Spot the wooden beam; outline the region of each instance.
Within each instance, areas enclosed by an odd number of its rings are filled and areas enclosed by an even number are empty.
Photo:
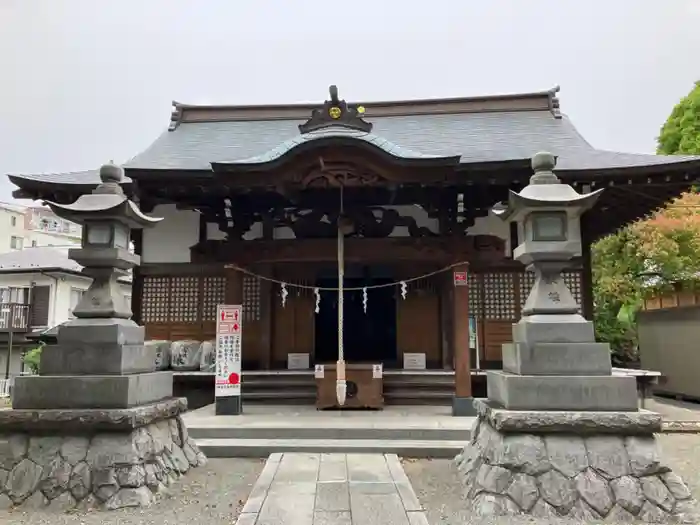
[[[346,240],[345,257],[348,262],[374,263],[396,261],[428,262],[445,265],[459,262],[474,261],[478,264],[490,265],[506,259],[499,239],[493,238],[492,246],[485,242],[486,236],[456,236],[451,237],[397,238],[350,238]],[[212,241],[194,246],[192,250],[192,260],[196,262],[208,262],[221,261],[245,267],[260,263],[306,263],[320,261],[337,261],[337,242],[333,239],[293,239],[270,241],[259,240],[247,241]]]

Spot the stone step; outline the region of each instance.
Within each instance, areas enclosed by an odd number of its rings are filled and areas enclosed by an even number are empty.
[[[343,425],[335,424],[306,422],[302,425],[288,426],[265,424],[204,426],[188,423],[188,434],[195,439],[246,439],[255,440],[273,436],[277,439],[288,440],[311,440],[340,439],[344,441],[361,440],[392,440],[401,441],[405,440],[432,441],[457,441],[466,442],[470,437],[469,425],[465,428],[425,427],[411,427],[398,423],[392,426],[384,425],[372,425],[349,422]]]
[[[450,459],[455,457],[464,447],[466,441],[410,440],[344,439],[195,439],[196,443],[202,452],[209,458],[227,458],[238,457],[265,458],[274,453],[292,452],[303,453],[373,453],[396,454],[402,457],[415,458],[435,458]]]

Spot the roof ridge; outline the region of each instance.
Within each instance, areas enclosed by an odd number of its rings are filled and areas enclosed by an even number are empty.
[[[557,85],[547,90],[515,93],[453,97],[420,98],[412,99],[351,101],[347,103],[353,106],[365,106],[369,108],[386,107],[425,106],[440,104],[458,104],[488,102],[542,98],[547,98],[549,108],[555,118],[559,118],[559,100],[556,95],[560,90],[560,86]],[[220,110],[227,111],[281,111],[308,110],[310,116],[312,110],[317,109],[323,105],[323,101],[315,102],[289,103],[257,104],[188,104],[173,100],[168,130],[173,132],[183,121],[185,112],[189,110],[212,111]]]

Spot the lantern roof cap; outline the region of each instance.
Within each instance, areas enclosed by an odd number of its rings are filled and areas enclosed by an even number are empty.
[[[527,209],[560,207],[561,208],[578,208],[581,213],[591,208],[595,203],[603,190],[601,189],[591,193],[579,194],[570,184],[563,184],[554,172],[556,165],[556,157],[549,152],[539,152],[532,157],[531,164],[534,172],[530,179],[530,183],[519,192],[510,191],[507,205],[501,204],[492,207],[492,213],[504,220],[517,220],[516,214]]]
[[[80,196],[73,204],[63,204],[47,201],[46,203],[57,216],[73,222],[81,223],[92,220],[112,220],[124,223],[131,228],[142,228],[154,225],[163,219],[144,215],[135,203],[128,199],[120,185],[124,178],[124,172],[123,168],[112,163],[107,163],[100,168],[100,178],[103,182],[95,188],[92,193]]]

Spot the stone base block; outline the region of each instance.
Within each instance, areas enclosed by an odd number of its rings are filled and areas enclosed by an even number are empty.
[[[620,411],[555,411],[533,410],[510,410],[499,407],[487,399],[476,399],[473,404],[478,415],[497,431],[505,433],[560,434],[603,434],[648,435],[662,431],[662,414],[646,410],[641,410],[628,412]]]
[[[122,409],[155,402],[172,397],[173,380],[171,372],[155,372],[144,374],[137,374],[121,376],[24,376],[16,378],[13,390],[12,403],[13,409]]]
[[[40,510],[62,512],[75,508],[86,510],[93,508],[111,510],[127,507],[146,507],[167,492],[169,486],[192,468],[206,464],[206,457],[189,437],[185,424],[179,415],[156,421],[126,432],[92,432],[91,426],[78,433],[52,433],[27,431],[0,435],[0,509],[17,507],[21,510],[32,511]]]
[[[522,376],[499,371],[487,371],[487,393],[490,400],[512,410],[565,410],[598,411],[636,411],[638,407],[638,397],[635,377],[611,376]]]
[[[578,314],[548,314],[546,315],[535,315],[525,316],[519,321],[513,325],[513,341],[531,346],[537,343],[551,343],[564,342],[583,343],[595,341],[594,324]]]
[[[241,415],[243,410],[242,407],[242,396],[238,395],[239,396],[216,397],[215,402],[215,415]]]
[[[42,352],[40,364],[40,375],[119,375],[154,372],[159,348],[152,345],[136,344],[131,345],[112,343],[73,343],[46,346]]]
[[[59,327],[57,339],[60,344],[70,345],[75,343],[94,344],[112,343],[125,345],[144,344],[145,328],[128,319],[110,318],[104,319],[74,319]]]
[[[538,343],[530,347],[517,343],[502,345],[503,371],[521,375],[589,375],[610,376],[612,372],[610,356],[610,346],[606,343],[589,342],[587,343]]]
[[[481,416],[476,421],[470,441],[455,460],[465,487],[468,503],[476,516],[521,515],[544,519],[570,518],[582,522],[599,522],[603,520],[616,523],[639,522],[668,522],[698,523],[697,506],[684,482],[660,459],[654,435],[594,434],[583,436],[573,434],[500,433]]]
[[[454,396],[452,406],[452,416],[457,417],[472,417],[476,415],[476,410],[474,406],[475,401],[473,397],[462,397]]]

